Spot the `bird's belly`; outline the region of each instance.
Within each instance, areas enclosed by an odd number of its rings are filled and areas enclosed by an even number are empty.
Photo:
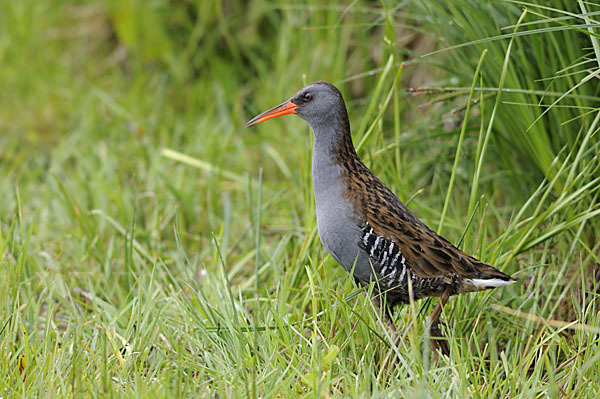
[[[325,248],[340,265],[349,273],[353,271],[353,276],[362,281],[371,281],[372,271],[369,265],[368,257],[364,251],[360,249],[358,244],[360,239],[361,230],[357,221],[352,218],[353,212],[345,207],[348,206],[341,201],[333,206],[317,206],[317,225],[320,239]]]
[[[343,199],[327,204],[325,201],[325,206],[317,206],[317,225],[320,238],[324,247],[345,270],[358,280],[365,284],[378,279],[382,287],[394,292],[394,297],[389,299],[393,302],[408,302],[408,275],[400,270],[395,274],[396,280],[388,280],[384,278],[392,273],[392,269],[381,272],[382,265],[369,258],[369,254],[359,245],[363,233],[360,224],[349,205]],[[425,279],[412,274],[410,278],[414,290],[413,297],[417,299],[427,296],[440,296],[446,284],[443,278],[433,278]]]

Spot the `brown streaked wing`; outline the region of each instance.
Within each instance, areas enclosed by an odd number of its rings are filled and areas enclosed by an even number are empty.
[[[466,278],[495,278],[506,279],[508,276],[491,266],[480,261],[458,249],[445,239],[430,229],[411,213],[393,193],[360,161],[354,161],[351,165],[347,165],[349,170],[354,169],[357,173],[346,176],[348,185],[345,193],[350,202],[354,204],[356,210],[373,229],[374,233],[392,241],[400,248],[410,271],[415,275],[422,278],[432,278],[456,275]]]
[[[375,234],[380,235],[392,241],[401,248],[402,253],[406,259],[406,263],[412,273],[421,278],[433,278],[446,276],[454,274],[466,278],[496,277],[503,278],[504,273],[496,274],[496,269],[464,253],[442,238],[434,232],[419,225],[404,225],[413,230],[408,234],[404,234],[401,230],[393,229],[384,221],[374,217],[368,218],[369,223],[372,227]]]

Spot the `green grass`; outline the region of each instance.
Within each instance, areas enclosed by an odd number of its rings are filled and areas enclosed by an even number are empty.
[[[600,163],[599,6],[583,1],[502,2],[469,0],[404,2],[357,2],[327,6],[323,2],[215,1],[181,2],[28,0],[5,3],[0,18],[0,329],[0,397],[512,397],[596,397],[600,389],[600,253],[599,196]],[[440,227],[447,239],[520,279],[511,287],[451,298],[441,318],[448,323],[450,359],[432,354],[426,332],[427,316],[436,300],[418,302],[396,310],[396,322],[404,338],[397,344],[372,304],[321,246],[316,230],[310,171],[311,132],[299,118],[285,117],[246,131],[243,124],[254,115],[286,99],[305,83],[319,78],[334,82],[345,94],[356,143],[364,160],[429,226]]]

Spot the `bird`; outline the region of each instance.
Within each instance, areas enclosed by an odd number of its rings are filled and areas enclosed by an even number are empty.
[[[316,81],[305,86],[285,102],[254,117],[245,126],[250,127],[282,115],[295,114],[308,123],[313,132],[312,177],[319,237],[326,251],[362,286],[374,283],[373,300],[382,310],[386,320],[393,330],[392,311],[395,306],[428,297],[441,297],[431,315],[430,334],[433,345],[447,355],[449,352],[438,327],[440,314],[450,296],[505,286],[515,282],[514,278],[460,250],[417,218],[401,201],[360,159],[353,144],[346,106],[341,92],[330,82]]]

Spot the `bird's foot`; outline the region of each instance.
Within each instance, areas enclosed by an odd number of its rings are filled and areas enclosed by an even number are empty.
[[[440,351],[444,355],[449,356],[450,352],[448,346],[447,339],[442,333],[439,326],[441,324],[447,327],[447,324],[442,322],[438,320],[433,320],[430,329],[430,340],[432,347]]]

